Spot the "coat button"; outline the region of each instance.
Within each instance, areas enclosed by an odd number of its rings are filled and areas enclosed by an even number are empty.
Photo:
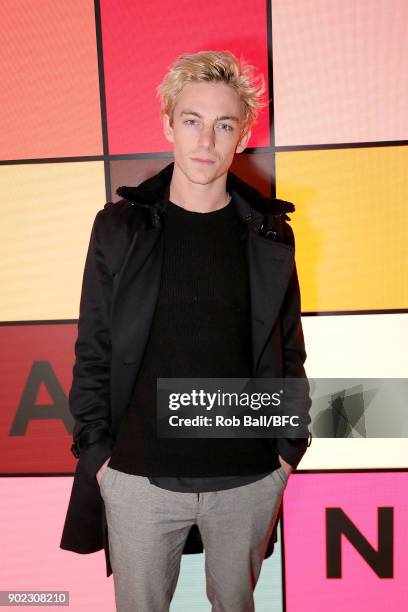
[[[265,234],[267,238],[275,239],[277,235],[277,232],[272,230],[267,230]]]

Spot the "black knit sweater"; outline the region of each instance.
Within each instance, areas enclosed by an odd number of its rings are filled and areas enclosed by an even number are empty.
[[[164,220],[164,258],[158,299],[146,348],[128,409],[119,429],[109,466],[125,473],[148,476],[153,484],[178,491],[193,491],[216,490],[238,486],[262,478],[280,464],[267,439],[241,438],[204,438],[184,439],[158,438],[156,431],[156,377],[250,377],[252,372],[251,318],[247,252],[247,228],[236,212],[233,200],[226,207],[206,213],[190,211],[170,202]]]

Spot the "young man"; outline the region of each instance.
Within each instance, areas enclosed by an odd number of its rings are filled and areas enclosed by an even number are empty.
[[[267,199],[229,171],[235,154],[244,151],[259,110],[263,105],[264,82],[254,78],[252,67],[240,62],[230,52],[203,52],[178,57],[158,89],[165,136],[173,144],[174,162],[137,187],[119,187],[120,202],[106,204],[95,218],[84,273],[70,409],[75,419],[73,452],[79,459],[61,547],[83,553],[101,549],[101,533],[91,526],[102,507],[102,537],[113,575],[118,611],[167,612],[177,584],[182,553],[205,551],[207,595],[213,611],[248,612],[254,609],[253,593],[264,559],[270,552],[272,537],[287,479],[306,451],[308,439],[222,438],[169,439],[156,436],[156,381],[158,377],[293,377],[306,379],[303,365],[306,358],[300,315],[300,297],[294,254],[294,238],[285,213],[295,208],[288,202]],[[308,393],[304,403],[306,412],[311,405]]]

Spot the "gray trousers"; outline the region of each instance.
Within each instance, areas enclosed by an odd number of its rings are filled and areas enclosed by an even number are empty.
[[[197,524],[203,542],[205,557],[206,591],[213,612],[251,612],[255,611],[253,593],[259,577],[264,556],[279,510],[281,500],[288,478],[282,466],[260,480],[243,486],[219,491],[199,493],[185,493],[169,491],[151,484],[147,477],[128,474],[106,466],[99,488],[105,504],[108,532],[109,550],[114,583],[117,612],[168,612],[179,576],[182,551],[191,526]]]

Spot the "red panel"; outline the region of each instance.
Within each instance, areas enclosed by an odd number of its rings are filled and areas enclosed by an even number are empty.
[[[77,325],[73,324],[4,326],[0,327],[0,381],[2,410],[0,412],[0,472],[49,472],[74,471],[76,460],[70,451],[73,420],[69,412],[67,398],[72,379],[72,368],[74,361],[74,345],[77,333]]]
[[[240,57],[241,55],[267,77],[267,45],[266,4],[264,0],[217,2],[213,0],[198,0],[193,3],[183,0],[170,4],[164,0],[156,0],[146,3],[119,0],[113,3],[106,0],[101,0],[101,10],[109,147],[110,154],[171,151],[171,145],[163,136],[159,110],[159,100],[156,96],[156,87],[161,82],[171,63],[182,53],[193,53],[202,50],[228,50]],[[248,146],[269,146],[269,119],[267,107],[261,114],[255,127]]]

